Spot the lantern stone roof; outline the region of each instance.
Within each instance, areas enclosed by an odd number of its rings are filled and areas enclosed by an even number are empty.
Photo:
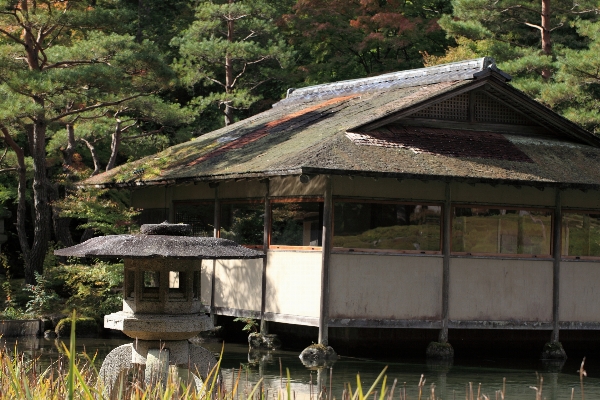
[[[262,252],[247,248],[239,245],[233,241],[225,239],[209,237],[200,237],[184,236],[191,234],[191,226],[183,224],[172,224],[164,223],[143,225],[141,231],[146,233],[134,235],[127,234],[119,235],[111,235],[92,238],[80,244],[53,251],[56,256],[87,258],[149,258],[164,257],[182,259],[248,259],[265,257]]]
[[[482,58],[415,70],[398,72],[372,77],[290,90],[287,97],[274,105],[272,109],[139,160],[89,178],[83,184],[104,187],[141,186],[307,174],[356,175],[410,179],[462,180],[468,182],[509,183],[545,186],[600,187],[600,139],[509,85],[510,77],[498,69],[491,58]]]

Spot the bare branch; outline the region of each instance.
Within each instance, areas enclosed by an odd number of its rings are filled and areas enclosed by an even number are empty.
[[[11,34],[5,30],[0,28],[0,33],[1,33],[7,36],[14,41],[24,46],[26,45],[24,41],[23,41],[17,37]]]
[[[224,89],[226,86],[226,85],[219,81],[215,79],[211,78],[207,76],[206,79],[207,79],[223,87]]]
[[[107,62],[103,61],[91,60],[70,60],[68,61],[63,61],[52,64],[44,68],[45,70],[62,67],[68,67],[77,65],[100,64],[104,64],[110,66],[111,64]]]
[[[111,102],[107,102],[101,103],[91,106],[84,107],[80,109],[65,112],[49,120],[53,122],[61,119],[65,117],[70,115],[77,114],[93,110],[103,107],[118,105],[135,98],[150,95],[150,93],[145,94],[138,94],[131,96],[125,98],[117,101]]]
[[[233,88],[235,85],[238,79],[239,78],[244,74],[248,65],[250,65],[262,62],[263,61],[266,59],[270,58],[270,56],[264,56],[260,58],[260,59],[244,63],[243,69],[242,70],[234,79],[230,87]]]
[[[159,129],[143,133],[138,135],[125,137],[122,138],[122,141],[131,140],[135,139],[150,136],[161,132],[164,130],[164,126]]]
[[[526,22],[524,22],[525,25],[535,28],[541,31],[543,31],[543,28],[541,26],[533,24]]]

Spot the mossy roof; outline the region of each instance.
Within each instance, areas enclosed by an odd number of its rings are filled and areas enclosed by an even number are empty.
[[[445,79],[443,73],[414,80],[414,72],[409,83],[396,82],[388,75],[379,80],[372,78],[365,84],[359,80],[299,90],[267,111],[153,155],[90,178],[84,184],[108,186],[132,186],[174,183],[188,181],[214,181],[230,179],[321,173],[452,180],[457,179],[480,181],[507,181],[547,185],[600,186],[600,139],[549,110],[507,84],[507,76],[496,69],[493,64],[482,62],[474,69],[448,73]],[[377,136],[387,129],[385,137],[391,137],[389,127],[402,125],[402,118],[444,99],[482,87],[491,87],[507,104],[512,104],[551,134],[545,135],[493,132],[517,156],[503,157],[494,149],[483,150],[485,140],[471,144],[468,134],[443,128],[417,132],[421,136],[404,145],[396,140],[377,142]],[[474,146],[475,152],[439,151],[428,145],[441,137],[466,141],[464,146]],[[371,135],[375,142],[356,140],[352,133]],[[425,144],[419,148],[418,140]]]

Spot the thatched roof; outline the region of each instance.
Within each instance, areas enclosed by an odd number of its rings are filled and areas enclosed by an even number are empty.
[[[506,182],[545,185],[600,186],[600,139],[530,98],[507,83],[510,77],[498,70],[491,59],[483,58],[445,65],[293,90],[270,110],[161,152],[90,178],[83,184],[118,187],[173,184],[177,183],[306,174],[330,174],[384,176],[402,179],[431,179]],[[456,143],[437,146],[442,141]],[[473,136],[485,132],[479,140]]]

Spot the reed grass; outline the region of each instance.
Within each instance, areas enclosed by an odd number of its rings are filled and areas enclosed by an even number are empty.
[[[124,400],[165,400],[169,399],[194,400],[296,400],[296,395],[292,389],[289,369],[286,369],[284,378],[283,367],[280,363],[280,388],[274,392],[269,393],[261,379],[253,386],[248,386],[247,371],[240,368],[233,373],[231,381],[227,384],[220,379],[220,360],[209,373],[201,389],[197,390],[193,380],[184,381],[170,374],[165,383],[146,385],[144,379],[136,379],[144,375],[135,372],[126,379],[118,380],[118,390],[109,397],[98,377],[98,372],[94,365],[96,360],[84,354],[75,354],[75,315],[74,313],[69,347],[63,346],[64,357],[42,370],[39,360],[27,360],[24,355],[6,348],[0,349],[0,399],[15,400],[111,399]],[[438,400],[435,384],[426,385],[426,379],[422,374],[417,387],[417,394],[413,397],[407,396],[406,383],[397,389],[398,383],[396,379],[389,387],[385,367],[366,391],[361,382],[361,376],[357,374],[355,387],[350,383],[346,383],[339,399],[347,400]],[[465,388],[465,400],[510,400],[506,393],[506,380],[503,380],[502,389],[495,392],[493,397],[485,394],[480,384],[476,387],[470,382]],[[337,397],[332,393],[330,369],[330,388],[316,388],[314,395],[311,384],[310,400],[333,400]],[[532,400],[543,400],[543,378],[538,376],[537,383],[533,387]],[[584,400],[585,357],[579,370],[581,390],[581,399]],[[246,385],[241,384],[245,372]],[[575,390],[571,391],[571,399],[574,400]],[[459,398],[455,392],[453,398]]]

